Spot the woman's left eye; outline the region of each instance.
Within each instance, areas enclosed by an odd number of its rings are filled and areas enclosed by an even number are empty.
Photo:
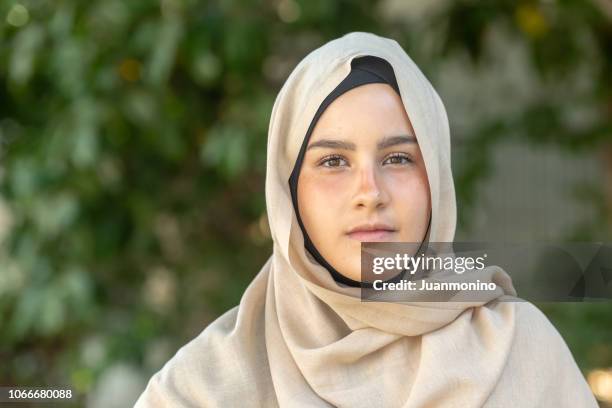
[[[413,162],[410,156],[406,154],[395,154],[388,156],[383,162],[383,164],[408,164]]]

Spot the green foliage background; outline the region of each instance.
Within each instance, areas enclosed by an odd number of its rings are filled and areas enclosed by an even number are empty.
[[[525,107],[514,117],[500,117],[486,123],[466,140],[470,161],[463,161],[455,171],[462,228],[469,227],[478,186],[491,170],[490,151],[502,140],[518,136],[534,144],[561,146],[571,151],[591,151],[595,160],[611,150],[612,75],[612,18],[594,1],[562,0],[551,2],[490,0],[448,2],[414,24],[384,15],[381,1],[357,0],[260,1],[248,0],[77,1],[24,0],[0,2],[0,191],[6,232],[0,251],[0,384],[69,385],[82,394],[90,392],[103,372],[117,361],[129,362],[150,376],[183,343],[194,337],[219,314],[238,303],[242,293],[271,252],[264,202],[265,148],[269,116],[276,93],[295,64],[311,50],[349,31],[370,31],[396,39],[427,74],[435,78],[438,62],[459,52],[469,56],[468,63],[477,66],[487,59],[485,38],[492,26],[501,26],[528,46],[536,72],[552,91],[563,95],[565,78],[586,63],[594,67],[591,93],[564,96],[594,106],[599,114],[584,127],[569,125],[561,100],[541,101]],[[583,369],[612,366],[612,308],[607,304],[540,305],[562,333]],[[610,203],[601,189],[593,191],[593,203],[602,215],[573,238],[590,240],[610,232]]]

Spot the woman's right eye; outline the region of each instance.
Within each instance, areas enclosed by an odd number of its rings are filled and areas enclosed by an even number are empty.
[[[322,159],[319,163],[320,166],[325,167],[340,167],[348,164],[346,160],[340,156],[334,156],[336,155],[332,156],[329,156]]]

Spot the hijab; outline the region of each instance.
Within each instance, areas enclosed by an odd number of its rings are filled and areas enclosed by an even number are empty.
[[[355,281],[339,273],[320,253],[311,240],[301,219],[298,203],[298,180],[309,140],[317,122],[325,110],[333,101],[346,92],[358,86],[374,83],[382,83],[390,85],[397,94],[401,97],[398,85],[392,68],[384,59],[368,55],[355,58],[351,60],[351,71],[322,102],[314,116],[308,128],[289,179],[292,202],[296,215],[297,220],[304,237],[305,248],[317,262],[328,270],[336,282],[355,287],[372,288],[372,284]],[[392,279],[387,280],[387,282],[398,281],[402,278],[404,274],[399,274]],[[431,217],[423,242],[425,242],[431,221]]]
[[[271,113],[268,136],[265,192],[268,218],[273,242],[273,253],[244,292],[239,304],[222,315],[182,348],[150,379],[135,407],[466,407],[562,406],[593,407],[598,406],[563,339],[543,314],[531,304],[517,298],[507,273],[494,265],[481,270],[478,277],[483,282],[494,282],[498,287],[477,301],[462,301],[462,293],[442,292],[426,302],[416,292],[399,302],[362,302],[359,287],[339,284],[327,267],[310,252],[293,203],[290,180],[314,118],[325,101],[353,70],[352,62],[367,56],[383,59],[392,68],[402,102],[412,124],[425,164],[431,195],[430,241],[451,242],[455,234],[456,206],[450,159],[450,135],[447,114],[438,95],[424,75],[396,41],[366,32],[352,32],[329,42],[307,55],[294,69],[279,92]],[[427,279],[446,280],[454,277],[436,275]]]

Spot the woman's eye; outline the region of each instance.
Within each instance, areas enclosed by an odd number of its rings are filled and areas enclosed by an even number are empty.
[[[347,164],[346,160],[341,157],[337,156],[330,156],[332,157],[325,158],[321,160],[320,165],[324,167],[339,167]]]
[[[413,162],[410,156],[405,154],[395,154],[388,157],[388,158],[384,160],[383,164],[408,164]]]
[[[336,168],[348,166],[348,161],[344,158],[340,156],[329,156],[324,158],[319,161],[319,166],[323,167],[332,168]],[[402,165],[414,163],[410,155],[398,153],[389,156],[383,161],[383,165],[389,164],[394,165]]]

